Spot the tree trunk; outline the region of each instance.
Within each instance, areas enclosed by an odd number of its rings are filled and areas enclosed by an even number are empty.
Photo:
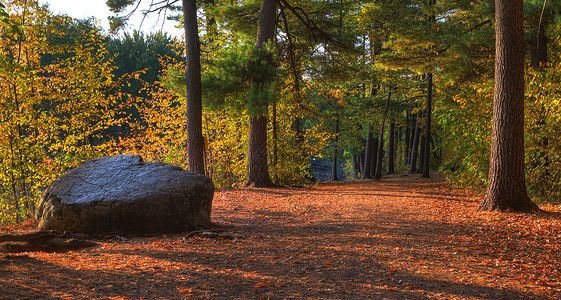
[[[423,164],[425,156],[425,150],[424,152],[425,147],[425,143],[426,139],[424,135],[425,134],[421,135],[419,149],[419,158],[418,160],[419,162],[417,170],[417,173],[423,173],[423,170],[424,164]]]
[[[209,45],[213,43],[217,28],[215,18],[213,15],[208,13],[208,11],[205,11],[206,21],[206,29],[207,37],[208,37],[206,41]],[[215,8],[215,4],[214,0],[205,0],[203,2],[206,10]]]
[[[198,32],[196,0],[183,0],[184,27],[185,35],[186,59],[186,92],[187,144],[188,170],[200,174],[205,174],[204,159],[204,139],[202,133],[202,97],[201,76],[200,53],[200,44]]]
[[[260,48],[267,42],[273,39],[275,34],[276,25],[276,21],[277,7],[278,0],[261,0],[258,29],[257,36],[256,47]]]
[[[410,129],[409,146],[409,156],[406,163],[407,167],[409,167],[412,153],[413,151],[414,139],[416,131],[417,121],[417,116],[418,114],[417,113],[411,115]]]
[[[337,112],[335,127],[335,131],[334,148],[333,152],[332,173],[332,180],[334,181],[338,181],[337,168],[338,149],[339,131],[339,117]],[[336,100],[335,101],[335,105],[337,105]]]
[[[423,171],[422,178],[430,178],[430,159],[431,149],[430,145],[431,135],[431,125],[432,103],[433,81],[433,73],[427,73],[427,85],[426,108],[426,123],[425,144],[425,148],[423,149],[425,153],[423,163]]]
[[[401,171],[401,162],[403,161],[404,157],[404,153],[403,132],[403,126],[401,125],[396,124],[396,135],[394,145],[395,152],[394,165],[394,169],[397,173]],[[397,168],[396,170],[396,163],[397,165],[398,170]]]
[[[548,57],[548,38],[545,31],[547,24],[543,22],[539,24],[535,24],[535,28],[530,31],[531,37],[530,51],[531,63],[531,67],[538,72],[547,67]],[[538,152],[533,158],[534,163],[529,167],[533,169],[541,165],[543,168],[543,172],[538,171],[537,180],[543,182],[550,180],[550,174],[549,170],[550,160],[548,155],[549,141],[547,134],[539,134],[534,137],[539,148]],[[546,123],[546,107],[543,103],[536,108],[536,112],[538,116],[535,124],[537,132],[544,133],[549,132],[545,129]],[[536,98],[532,96],[530,100],[535,102]]]
[[[249,122],[249,138],[247,176],[246,186],[262,187],[273,186],[273,183],[269,176],[267,156],[267,117],[263,116],[258,117],[250,117]]]
[[[358,167],[361,177],[363,172],[365,163],[365,151],[363,151],[358,154]]]
[[[418,155],[418,151],[420,139],[420,130],[419,121],[421,117],[421,111],[418,111],[415,118],[415,125],[413,135],[411,153],[411,158],[409,164],[409,174],[413,174],[417,171],[416,167]]]
[[[372,154],[373,152],[373,136],[372,131],[373,133],[373,129],[372,125],[369,125],[368,130],[366,141],[366,145],[364,162],[363,167],[362,179],[368,179],[372,178],[372,176],[370,170],[373,158]]]
[[[524,42],[523,19],[523,0],[495,0],[496,37],[495,79],[492,131],[492,139],[490,159],[489,182],[486,194],[478,209],[480,210],[490,211],[495,210],[530,211],[539,211],[538,207],[528,196],[525,184],[524,163]]]
[[[352,163],[353,175],[353,179],[358,179],[358,175],[360,168],[359,157],[360,156],[356,154],[352,156]]]
[[[382,163],[384,151],[383,150],[384,141],[383,138],[383,129],[381,129],[379,133],[379,135],[377,139],[378,143],[377,142],[377,147],[375,163],[374,174],[373,178],[377,180],[380,180],[382,176]]]
[[[531,68],[538,69],[543,66],[549,60],[547,59],[548,53],[548,39],[545,30],[545,24],[537,24],[537,28],[535,28],[530,31],[532,37],[530,47]]]
[[[376,167],[374,177],[374,179],[380,180],[382,176],[382,163],[383,153],[384,137],[385,123],[389,109],[389,104],[391,99],[392,93],[392,87],[391,84],[388,88],[388,94],[386,103],[383,116],[382,121],[380,128],[378,142],[378,148],[377,152]]]
[[[406,124],[404,136],[405,141],[404,142],[404,156],[403,165],[408,166],[408,165],[410,158],[411,140],[410,136],[411,132],[410,126],[411,112],[407,110],[406,115]]]
[[[393,121],[390,124],[389,130],[388,149],[388,169],[387,173],[388,175],[396,173],[395,172],[395,152],[396,154],[395,147],[395,121],[391,120]]]
[[[272,163],[275,180],[278,181],[278,169],[277,171],[278,163],[278,134],[277,113],[277,109],[276,100],[273,100],[272,105],[272,124],[273,146],[273,152]]]
[[[296,148],[298,154],[302,160],[306,160],[308,158],[304,143],[304,131],[301,125],[301,118],[297,113],[302,110],[302,98],[300,85],[301,79],[302,81],[300,68],[296,53],[295,47],[292,34],[290,32],[290,27],[283,9],[281,7],[281,15],[283,20],[285,33],[286,33],[288,44],[288,54],[287,54],[293,79],[293,86],[292,91],[295,104],[292,111],[293,118],[291,125],[293,136],[294,145]],[[309,164],[306,164],[306,173],[311,174],[309,167]],[[311,175],[307,175],[309,180],[316,181]]]
[[[372,149],[371,147],[372,154],[372,158],[369,166],[370,178],[374,178],[374,176],[376,171],[377,163],[378,152],[379,146],[380,141],[378,136],[376,136],[372,138]]]
[[[248,159],[246,186],[265,187],[274,185],[270,178],[268,169],[267,160],[267,104],[261,110],[263,114],[256,116],[251,116],[249,122]],[[274,38],[275,32],[277,5],[277,0],[262,0],[260,10],[256,46],[258,48],[262,48],[264,44]]]

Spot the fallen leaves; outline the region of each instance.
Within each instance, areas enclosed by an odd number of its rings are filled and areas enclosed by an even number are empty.
[[[448,189],[441,179],[423,181],[414,176],[396,176],[384,178],[381,182],[366,180],[335,182],[307,188],[244,189],[217,191],[213,208],[213,222],[220,224],[225,232],[244,239],[218,239],[200,234],[186,238],[186,233],[142,237],[128,236],[99,241],[102,246],[66,254],[31,253],[0,259],[0,298],[107,298],[111,299],[206,298],[317,298],[464,299],[521,299],[561,299],[560,279],[561,261],[561,227],[559,215],[543,214],[476,213],[480,196],[466,191]],[[24,233],[32,230],[35,224],[21,224],[7,228],[0,228],[0,233]],[[560,206],[548,205],[544,209],[560,212]]]

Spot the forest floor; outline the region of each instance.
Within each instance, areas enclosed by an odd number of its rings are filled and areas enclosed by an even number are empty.
[[[224,230],[223,238],[187,237],[187,233],[145,236],[110,235],[93,238],[100,246],[75,252],[59,253],[32,252],[13,254],[0,254],[0,299],[173,299],[196,298],[221,299],[533,299],[561,299],[561,205],[546,205],[541,208],[554,213],[526,214],[475,212],[482,194],[450,188],[441,175],[433,174],[432,179],[423,179],[418,175],[396,175],[384,177],[382,181],[356,180],[324,183],[304,188],[292,187],[259,189],[247,188],[216,191],[213,205],[212,220]],[[0,228],[0,234],[30,232],[35,230],[33,222]]]

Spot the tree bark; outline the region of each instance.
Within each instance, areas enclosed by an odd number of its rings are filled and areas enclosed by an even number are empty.
[[[200,53],[200,44],[198,32],[196,0],[183,0],[184,29],[185,33],[186,61],[186,92],[187,144],[188,170],[200,174],[205,174],[204,159],[204,139],[202,133],[202,95],[201,76]]]
[[[278,0],[262,0],[260,8],[258,30],[257,34],[256,47],[260,48],[269,41],[273,40],[275,34],[277,9]]]
[[[267,117],[263,116],[257,117],[250,117],[249,122],[248,153],[247,180],[244,186],[264,187],[273,186],[273,183],[270,178],[268,169],[267,152]]]
[[[479,210],[491,211],[495,210],[530,211],[539,211],[537,205],[531,201],[526,191],[524,168],[524,43],[523,20],[523,0],[495,0],[496,37],[495,79],[492,131],[492,141],[490,159],[489,182],[485,197],[479,206]]]
[[[430,178],[430,166],[431,142],[430,144],[431,136],[431,125],[432,103],[433,81],[433,73],[427,73],[427,85],[426,108],[426,123],[425,144],[425,148],[422,150],[425,152],[424,156],[423,165],[423,169],[422,178]]]
[[[246,186],[265,187],[274,185],[270,178],[269,174],[267,158],[267,105],[264,105],[262,114],[258,116],[251,116],[249,122],[248,160]],[[273,39],[275,34],[276,17],[277,9],[277,0],[262,0],[260,9],[259,20],[256,43],[256,48],[262,48],[265,43]]]

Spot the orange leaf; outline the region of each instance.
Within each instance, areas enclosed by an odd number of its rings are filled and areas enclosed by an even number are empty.
[[[263,281],[261,282],[259,282],[255,284],[255,287],[262,287],[271,285],[271,282]]]

